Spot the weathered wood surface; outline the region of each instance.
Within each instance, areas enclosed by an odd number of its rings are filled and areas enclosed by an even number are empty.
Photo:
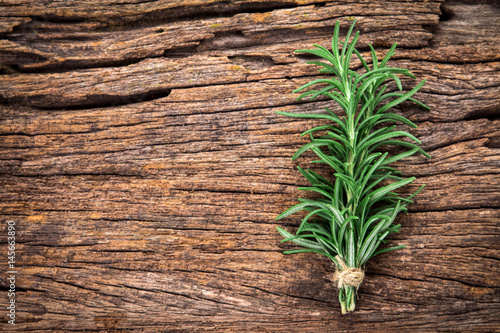
[[[250,0],[228,1],[73,1],[11,0],[0,3],[0,168],[1,272],[6,271],[6,220],[17,221],[17,326],[9,325],[3,311],[7,303],[7,283],[1,277],[1,331],[116,331],[213,332],[454,331],[494,331],[500,329],[499,209],[500,205],[500,87],[499,6],[493,1],[260,1]],[[282,255],[290,246],[279,242],[276,225],[292,230],[299,223],[299,216],[277,223],[274,218],[303,194],[295,188],[305,184],[290,157],[304,141],[297,134],[314,123],[277,116],[275,110],[315,112],[327,101],[297,103],[291,91],[316,75],[316,69],[292,51],[316,43],[328,45],[335,20],[340,19],[343,31],[357,18],[362,51],[372,42],[380,53],[395,41],[400,46],[393,65],[410,69],[421,79],[428,79],[418,97],[433,108],[429,112],[408,104],[398,110],[420,125],[413,132],[433,158],[413,157],[396,167],[419,178],[408,190],[427,184],[408,214],[399,218],[404,229],[390,243],[408,245],[407,249],[381,255],[369,262],[356,313],[340,316],[329,260],[313,254]]]

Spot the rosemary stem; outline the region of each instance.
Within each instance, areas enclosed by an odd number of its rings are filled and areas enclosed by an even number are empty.
[[[339,291],[339,300],[341,307],[341,313],[344,314],[354,311],[356,306],[356,289],[352,286],[343,286]]]

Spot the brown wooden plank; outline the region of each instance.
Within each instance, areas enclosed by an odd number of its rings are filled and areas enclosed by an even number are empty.
[[[17,26],[15,32],[9,35],[9,46],[0,47],[0,60],[5,64],[27,71],[77,67],[95,67],[130,64],[149,57],[175,56],[180,52],[198,53],[209,50],[241,49],[254,45],[272,45],[293,42],[306,36],[325,39],[329,37],[336,17],[350,16],[359,20],[358,27],[365,31],[359,45],[366,45],[368,40],[377,45],[387,45],[397,39],[403,46],[416,48],[427,45],[432,36],[425,27],[435,25],[439,12],[439,2],[409,2],[400,7],[398,15],[394,15],[390,3],[382,1],[353,4],[330,3],[324,6],[306,5],[316,1],[304,1],[300,7],[290,1],[291,8],[264,11],[269,6],[276,6],[276,2],[245,1],[231,3],[235,8],[249,6],[255,11],[260,5],[263,11],[253,13],[227,14],[231,7],[226,5],[214,10],[209,8],[215,1],[200,6],[195,3],[157,3],[153,15],[146,12],[152,10],[151,6],[142,9],[138,4],[130,12],[138,19],[147,15],[146,27],[139,26],[134,29],[105,29],[102,21],[121,12],[119,3],[112,11],[99,12],[99,5],[86,15],[97,15],[102,18],[98,24],[86,20],[75,24],[68,24],[64,22],[71,19],[70,15],[65,16],[61,6],[56,7],[62,14],[50,14],[50,7],[42,9],[32,21]],[[173,10],[178,6],[194,6],[201,16],[205,13],[209,18],[178,20],[179,14],[164,11]],[[88,12],[88,4],[74,2],[69,13]],[[18,6],[31,13],[36,5],[28,7]],[[393,15],[392,21],[380,20],[388,15]],[[372,16],[364,16],[363,12],[372,12]],[[344,22],[343,29],[347,28],[350,22]],[[163,20],[154,19],[155,15],[161,16]],[[57,15],[55,23],[51,15]],[[282,2],[280,6],[288,6]]]
[[[9,325],[2,311],[1,331],[54,331],[208,332],[495,331],[500,327],[499,229],[500,211],[500,88],[497,6],[486,1],[346,1],[113,1],[95,3],[84,2],[4,1],[0,11],[0,217],[2,223],[0,243],[5,246],[6,220],[17,221],[17,326]],[[377,256],[366,267],[367,277],[360,289],[357,311],[341,317],[330,261],[316,254],[282,255],[294,245],[282,244],[276,226],[294,231],[300,220],[299,214],[277,222],[274,217],[306,194],[296,188],[306,184],[295,166],[309,166],[310,154],[293,163],[290,156],[308,139],[298,137],[303,130],[320,123],[277,116],[274,111],[320,112],[330,101],[296,102],[293,90],[316,76],[316,69],[292,51],[317,43],[328,46],[333,24],[340,17],[343,32],[355,17],[362,32],[361,50],[368,60],[367,43],[373,43],[379,52],[395,41],[400,45],[392,65],[408,68],[427,83],[417,97],[431,107],[430,112],[406,103],[396,111],[417,122],[419,129],[410,129],[433,159],[415,156],[395,165],[406,176],[417,176],[417,182],[400,192],[407,193],[426,183],[407,214],[397,218],[404,228],[388,242],[407,245],[406,249]],[[0,280],[2,294],[8,289],[5,280]],[[6,260],[1,259],[0,270],[7,271]],[[0,305],[5,310],[7,297],[1,296]],[[405,88],[416,82],[404,81]]]

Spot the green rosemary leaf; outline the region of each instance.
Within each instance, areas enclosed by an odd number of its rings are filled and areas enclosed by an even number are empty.
[[[388,51],[386,55],[381,62],[380,65],[381,68],[385,67],[385,66],[392,56],[394,55],[396,47],[397,47],[397,43],[394,43]]]
[[[347,114],[348,111],[348,104],[343,97],[338,97],[338,94],[334,94],[329,92],[322,92],[321,94],[330,98],[338,103],[343,109]]]
[[[277,227],[277,229],[284,238],[285,236],[285,240],[282,241],[284,241],[289,239],[294,243],[301,246],[314,250],[318,251],[322,251],[323,247],[316,242],[308,240],[301,238],[294,238],[293,240],[290,238],[297,237],[301,237],[299,236],[295,236],[292,234],[287,232],[279,227]]]
[[[387,74],[395,81],[397,86],[400,91],[403,90],[401,81],[397,76],[392,73]]]
[[[325,251],[333,256],[338,254],[339,252],[338,246],[331,241],[325,238],[321,237],[318,237],[316,238],[319,244],[323,247]]]
[[[279,220],[295,213],[303,209],[308,206],[312,206],[312,204],[307,202],[302,202],[304,203],[295,204],[297,205],[291,207],[277,217],[276,220]]]
[[[316,222],[324,223],[324,221],[329,221],[332,217],[330,213],[325,209],[323,209],[316,213],[317,216],[321,218],[322,219],[315,219],[315,223]],[[306,208],[307,211],[310,208]]]
[[[382,230],[384,230],[388,228],[393,222],[400,211],[401,207],[401,201],[397,201],[396,204],[396,205],[391,213],[391,214],[388,220],[387,220],[383,223],[383,227]],[[390,212],[389,210],[388,213]]]
[[[302,220],[301,224],[297,230],[296,234],[298,235],[302,233],[304,228],[306,228],[307,225],[310,225],[307,222],[311,217],[317,214],[322,211],[325,211],[322,209],[317,209],[312,211],[308,214]]]
[[[426,81],[424,79],[423,81],[410,91],[402,96],[380,108],[376,113],[382,113],[391,108],[407,100],[412,96],[424,85]]]
[[[356,248],[355,241],[354,230],[355,229],[351,228],[348,233],[347,253],[346,256],[347,262],[345,263],[351,267],[356,267],[356,257],[355,246]]]
[[[324,119],[332,121],[336,123],[344,125],[342,121],[338,117],[334,117],[328,114],[324,114],[306,113],[296,113],[280,111],[276,111],[276,113],[285,116],[300,118],[313,119]]]
[[[354,53],[356,54],[358,58],[361,62],[363,66],[366,71],[369,71],[370,69],[367,63],[360,53],[355,49],[354,48]]]
[[[363,179],[360,184],[357,191],[361,192],[364,190],[371,178],[374,173],[379,167],[379,166],[383,165],[384,161],[389,153],[384,153],[378,160],[378,161],[373,164],[369,170],[365,173],[363,173],[361,178]]]
[[[330,139],[330,136],[325,136],[318,139],[315,139],[314,142],[324,143],[328,143],[327,144],[326,146],[330,149],[332,149],[338,153],[335,155],[340,155],[344,156],[346,152],[345,151],[345,147],[343,146],[339,143],[334,140]],[[329,159],[334,162],[340,167],[343,165],[341,161],[334,155],[333,154],[327,155],[326,154],[323,156],[328,156]],[[316,147],[314,147],[315,149],[310,148],[312,149],[311,150],[315,152]]]
[[[365,239],[366,232],[371,229],[372,224],[378,222],[382,223],[390,219],[390,217],[385,215],[377,214],[378,215],[371,216],[367,221],[362,227],[359,234],[359,239]],[[360,253],[360,247],[363,245],[360,243],[358,243],[358,253]]]
[[[381,117],[381,115],[373,115],[366,118],[358,125],[360,133],[361,132],[371,129]]]
[[[412,143],[404,141],[396,140],[388,140],[377,143],[371,147],[370,148],[370,152],[371,151],[383,145],[397,145],[413,149],[415,148],[419,150],[417,151],[428,158],[431,158],[431,156],[419,147]]]
[[[333,196],[329,193],[328,192],[316,187],[299,187],[298,190],[311,191],[319,193],[331,200],[333,200]]]
[[[366,247],[364,247],[360,250],[359,255],[358,263],[363,266],[369,258],[370,256],[376,248],[379,242],[376,234],[372,238],[368,238],[367,241],[369,240],[371,241],[366,244]]]
[[[358,261],[363,264],[368,260],[371,255],[376,248],[375,244],[381,240],[381,237],[378,236],[380,232],[384,232],[389,226],[393,221],[395,217],[399,211],[399,201],[394,209],[393,214],[389,218],[385,219],[380,219],[380,221],[374,229],[370,233],[367,238],[363,242],[363,244],[360,249],[358,255]]]
[[[305,170],[299,166],[297,166],[298,169],[305,178],[313,185],[317,185],[319,184],[317,180],[314,176],[310,175],[309,170]]]
[[[389,127],[383,127],[375,131],[374,131],[368,135],[367,135],[359,142],[358,143],[358,147],[363,147],[363,145],[373,139],[392,132],[396,127],[396,125],[393,125]]]
[[[341,61],[342,59],[346,60],[345,59],[349,60],[349,62],[343,64],[344,72],[346,74],[350,64],[350,57],[346,57],[346,49],[347,51],[349,45],[349,41],[352,31],[353,31],[356,20],[355,19],[353,23],[350,27],[346,35],[343,45],[340,57]]]
[[[410,178],[399,181],[378,189],[370,193],[364,193],[364,197],[357,208],[356,213],[357,217],[358,216],[364,217],[370,209],[372,205],[379,201],[385,200],[389,199],[385,196],[389,195],[390,197],[392,191],[398,188],[409,184],[414,181],[415,177]],[[395,199],[401,200],[401,198],[396,197]]]
[[[378,58],[376,54],[375,50],[371,44],[369,44],[369,47],[371,51],[372,61],[373,70],[379,69],[378,68]]]
[[[385,96],[384,93],[387,88],[387,84],[386,84],[379,88],[379,90],[375,97],[371,96],[369,98],[373,108],[381,102],[384,98],[383,96]],[[397,93],[398,94],[402,95],[403,94]],[[390,97],[389,95],[388,97]]]
[[[295,53],[308,53],[314,55],[315,55],[331,62],[334,66],[338,68],[338,65],[335,59],[326,49],[319,47],[321,48],[315,49],[308,49],[296,50]],[[318,46],[314,44],[313,44],[313,46]]]
[[[319,126],[305,131],[301,134],[301,138],[302,137],[306,135],[317,131],[321,131],[329,129],[332,130],[339,130],[335,127],[330,125],[322,125],[324,126]]]
[[[326,83],[333,88],[336,88],[340,90],[344,87],[343,86],[341,82],[335,79],[317,79],[308,83],[293,91],[293,93],[297,93],[313,85],[315,85],[321,83]]]
[[[316,224],[306,223],[302,223],[306,225],[303,228],[302,226],[301,232],[313,232],[321,235],[328,238],[325,239],[327,239],[331,236],[327,229],[323,226],[319,224],[315,223]]]
[[[328,239],[318,235],[318,234],[314,233],[310,234],[293,235],[290,237],[283,239],[282,242],[290,241],[300,245],[314,249],[320,248],[321,249],[328,253],[337,252],[335,249],[335,245],[331,243]],[[308,238],[317,240],[315,241],[308,240]],[[330,245],[325,248],[324,244]]]
[[[332,52],[336,60],[337,64],[340,64],[339,45],[339,39],[340,23],[338,20],[335,25],[334,32],[332,40]]]
[[[393,93],[381,94],[375,99],[379,102],[375,103],[378,104],[381,100],[392,97],[400,97],[404,96],[404,94],[396,92],[391,92]],[[428,110],[430,110],[430,107],[419,101],[410,97],[407,100],[411,101]]]
[[[402,159],[413,155],[418,152],[418,149],[416,148],[412,149],[412,150],[398,154],[389,158],[384,161],[382,165],[386,165],[397,161]]]
[[[314,148],[315,147],[328,145],[333,143],[330,142],[322,141],[315,141],[307,144],[297,150],[297,151],[292,157],[292,162],[305,152],[310,149]]]
[[[361,197],[365,197],[373,188],[386,179],[399,180],[397,181],[403,180],[402,178],[393,176],[391,171],[389,171],[381,176],[377,176],[374,181],[368,183],[369,185],[365,187],[363,191],[360,196]]]
[[[378,152],[377,153],[373,153],[366,157],[362,157],[365,159],[359,165],[359,167],[354,176],[354,178],[358,181],[364,178],[364,176],[368,171],[372,161],[378,157],[382,155],[382,153]]]
[[[397,182],[391,184],[383,187],[376,190],[366,197],[367,198],[369,199],[369,203],[374,203],[378,201],[384,197],[385,195],[398,188],[404,186],[413,182],[416,178],[414,177],[410,177],[410,178]]]
[[[366,149],[375,144],[384,142],[391,138],[405,136],[403,137],[407,137],[420,144],[420,140],[415,137],[411,134],[404,131],[394,131],[392,132],[383,134],[370,140],[366,141],[362,141],[356,149],[356,150],[361,151]]]
[[[322,46],[317,44],[313,44],[313,46],[318,48],[323,54],[322,58],[323,58],[330,61],[334,66],[338,68],[340,64],[340,63],[336,57],[328,50]]]
[[[344,184],[348,186],[350,191],[353,193],[355,192],[357,188],[357,184],[355,180],[351,177],[347,175],[345,175],[341,173],[335,173],[334,176],[338,178],[343,180],[343,184]]]
[[[318,61],[308,61],[305,63],[309,64],[312,64],[324,67],[324,69],[326,72],[327,73],[335,74],[335,75],[339,76],[338,70],[333,66],[324,62]]]
[[[397,225],[392,224],[388,229],[387,227],[387,231],[389,231],[391,233],[399,233],[400,229],[401,229],[401,225],[399,224],[395,224]],[[385,243],[385,242],[386,241],[382,242]]]
[[[352,40],[351,43],[347,44],[347,50],[345,54],[344,55],[344,68],[346,69],[348,69],[350,64],[353,51],[359,37],[359,32],[358,30]],[[349,34],[354,26],[352,24]],[[347,78],[348,70],[345,71]],[[346,44],[348,39],[346,37]],[[343,52],[345,48],[344,46],[343,50]]]
[[[375,125],[385,122],[391,122],[395,123],[399,122],[405,124],[414,128],[418,128],[416,127],[418,126],[408,119],[402,116],[396,114],[388,113],[384,113],[384,114],[373,116],[374,117],[380,116],[380,120],[375,123]]]
[[[388,248],[383,249],[378,251],[371,255],[370,259],[379,254],[390,251],[406,248],[406,245],[398,245],[400,246],[396,246]]]
[[[322,95],[329,96],[333,96],[336,97],[331,99],[337,99],[345,103],[345,100],[343,96],[337,92],[336,91],[332,91],[335,87],[331,85],[326,87],[325,87],[317,91],[313,94],[311,95],[310,99],[313,100],[319,96]]]
[[[328,210],[327,204],[329,203],[327,202],[325,203],[321,202],[321,199],[316,199],[312,200],[310,199],[298,198],[298,201],[305,203],[309,203],[311,207],[312,206],[315,206]]]
[[[342,130],[342,134],[347,135],[348,131],[347,126],[345,122],[345,119],[342,119],[335,115],[331,110],[326,107],[324,109],[330,114],[331,114],[334,119],[333,121],[338,124],[340,129]]]
[[[313,95],[318,91],[316,90],[309,90],[311,91],[307,91],[303,93],[297,97],[297,101],[299,101],[303,99],[308,96]]]
[[[315,178],[316,179],[323,184],[327,185],[331,188],[333,188],[334,185],[328,180],[320,175],[316,173],[312,170],[308,169],[309,174]]]
[[[329,156],[325,154],[320,150],[315,147],[311,148],[311,149],[314,153],[320,157],[321,161],[327,164],[334,169],[337,173],[342,173],[342,169],[340,165],[338,163],[338,159],[332,156]]]
[[[350,142],[345,137],[339,136],[340,135],[334,133],[330,131],[327,131],[327,135],[345,144],[347,148],[349,148],[351,151],[353,148]]]
[[[345,242],[347,245],[346,231],[349,225],[350,220],[345,220],[340,227],[339,232],[339,234],[337,238],[338,240],[339,249],[342,249]]]
[[[340,211],[335,207],[331,205],[327,205],[328,209],[333,213],[333,215],[335,218],[336,223],[340,226],[344,223],[344,219]]]
[[[402,74],[408,76],[412,75],[411,74],[407,69],[394,68],[390,68],[386,67],[387,68],[379,68],[366,73],[358,77],[355,82],[357,84],[373,76],[378,76],[382,74],[386,75],[393,74]]]
[[[359,103],[361,99],[364,95],[367,89],[371,87],[374,83],[376,81],[380,80],[381,78],[380,76],[376,76],[369,78],[362,83],[358,88],[356,92],[356,96],[354,100],[355,105],[359,104]],[[382,78],[382,79],[386,78],[385,74]]]
[[[284,251],[284,254],[293,254],[298,253],[311,252],[321,254],[326,256],[335,261],[336,259],[331,255],[325,252],[320,250],[306,249],[300,249],[298,250],[292,250]]]
[[[390,231],[388,229],[378,236],[378,240],[377,245],[373,250],[369,251],[370,255],[370,258],[373,253],[375,249],[379,247],[380,243],[385,243],[385,238],[389,235]]]
[[[421,187],[414,193],[407,198],[407,199],[411,199],[419,193],[425,186],[426,185],[421,185]]]

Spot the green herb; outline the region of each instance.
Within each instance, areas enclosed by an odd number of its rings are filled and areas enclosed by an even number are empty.
[[[396,129],[396,123],[417,127],[413,122],[402,116],[387,111],[405,101],[412,101],[423,107],[429,108],[411,97],[424,85],[425,80],[406,93],[388,92],[388,82],[394,81],[399,91],[403,90],[399,75],[415,78],[408,70],[388,67],[388,61],[395,52],[396,44],[391,47],[384,58],[379,62],[374,49],[370,44],[372,63],[371,69],[355,47],[359,32],[349,42],[355,23],[351,25],[344,42],[339,43],[339,21],[335,27],[332,43],[332,52],[317,44],[315,49],[299,50],[295,52],[312,54],[325,60],[308,62],[322,67],[319,72],[329,74],[334,77],[316,79],[293,92],[298,92],[310,87],[320,84],[319,88],[302,93],[297,100],[308,96],[312,99],[325,95],[340,105],[346,115],[339,116],[326,107],[326,114],[276,112],[285,116],[328,120],[332,123],[307,130],[302,135],[310,135],[311,141],[299,149],[292,158],[293,161],[309,149],[320,158],[315,163],[325,163],[333,169],[333,182],[310,170],[298,169],[312,185],[298,190],[318,192],[322,197],[317,199],[297,199],[301,201],[278,216],[277,220],[303,210],[308,212],[294,235],[278,227],[278,231],[286,238],[282,242],[291,241],[305,248],[284,253],[315,252],[329,257],[336,265],[334,280],[338,283],[339,292],[338,296],[343,314],[355,309],[357,288],[364,278],[364,267],[369,259],[380,253],[403,248],[404,245],[379,249],[389,234],[400,230],[400,225],[393,224],[399,212],[407,212],[407,206],[423,186],[407,198],[400,197],[394,190],[413,182],[415,178],[402,178],[400,173],[388,165],[416,153],[431,157],[411,141],[420,144],[419,140],[408,132]],[[398,145],[404,147],[405,151],[390,157],[385,153],[378,152],[377,148],[385,145]],[[361,74],[349,69],[353,53],[358,56],[366,72]],[[395,138],[406,138],[403,142]]]

